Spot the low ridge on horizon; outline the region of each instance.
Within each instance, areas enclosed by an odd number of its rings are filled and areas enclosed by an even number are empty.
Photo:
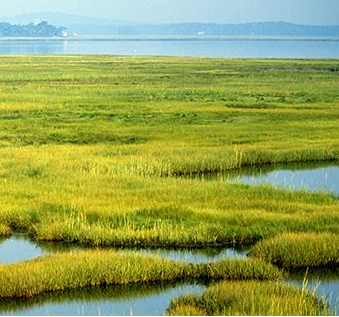
[[[92,24],[96,23],[101,24],[107,23],[137,25],[158,25],[181,24],[200,24],[223,25],[242,25],[249,24],[272,23],[282,23],[292,25],[314,27],[332,27],[339,26],[339,21],[335,24],[299,23],[291,22],[283,20],[252,20],[244,21],[236,23],[232,22],[226,23],[227,22],[199,21],[195,21],[191,20],[189,21],[156,23],[147,23],[139,21],[126,20],[122,20],[115,18],[109,19],[96,16],[88,15],[84,15],[61,12],[35,12],[31,13],[21,14],[7,17],[0,17],[0,22],[4,22],[15,23],[16,20],[19,23],[30,23],[34,22],[34,19],[49,20],[48,22],[53,23],[57,23],[61,24],[67,22],[73,23],[77,23],[86,21]],[[61,22],[55,22],[52,20],[57,20]]]
[[[96,17],[78,15],[66,13],[40,12],[25,14],[4,18],[0,18],[0,23],[4,22],[19,25],[27,25],[31,23],[37,24],[42,21],[46,21],[50,24],[67,29],[69,35],[98,36],[278,36],[287,36],[339,37],[339,25],[315,25],[299,24],[282,21],[260,21],[236,23],[193,22],[153,23],[146,23],[116,20],[109,20]]]

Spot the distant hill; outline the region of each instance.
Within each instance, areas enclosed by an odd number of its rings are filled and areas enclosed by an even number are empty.
[[[93,36],[191,36],[247,36],[258,36],[281,37],[285,36],[292,37],[339,37],[339,25],[335,26],[325,26],[303,25],[281,22],[258,22],[238,24],[193,23],[157,24],[144,24],[132,22],[115,20],[110,20],[91,17],[59,13],[34,13],[8,18],[0,18],[0,21],[22,24],[34,22],[47,21],[54,25],[63,25],[68,29],[70,34],[76,33],[80,35]]]
[[[196,23],[165,24],[163,25],[129,25],[121,26],[117,31],[117,33],[128,35],[152,35],[156,36],[161,35],[176,36],[180,35],[185,36],[194,36],[198,35],[205,36],[258,36],[281,37],[285,36],[292,37],[335,37],[339,36],[339,26],[319,26],[299,25],[282,22],[254,22],[256,23],[233,24],[218,24]]]
[[[67,32],[66,28],[60,27],[56,27],[44,21],[37,24],[32,23],[24,25],[13,25],[9,23],[0,23],[0,37],[46,37],[61,36],[65,36]]]

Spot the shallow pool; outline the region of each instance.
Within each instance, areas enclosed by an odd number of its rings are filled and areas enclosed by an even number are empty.
[[[7,239],[0,239],[0,263],[5,264],[9,264],[17,262],[27,261],[41,256],[46,253],[42,248],[33,242],[28,239],[26,235],[16,235],[12,237]]]

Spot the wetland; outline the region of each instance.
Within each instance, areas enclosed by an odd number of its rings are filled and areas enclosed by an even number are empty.
[[[339,63],[336,59],[289,60],[165,57],[78,56],[2,56],[0,66],[0,300],[0,313],[6,315],[114,314],[129,315],[193,314],[320,315],[337,314],[339,251],[339,210],[338,187],[339,133],[337,126],[339,115],[338,73]]]
[[[165,314],[173,299],[189,294],[202,295],[210,283],[203,279],[193,279],[187,278],[186,281],[166,283],[153,283],[138,285],[93,286],[77,290],[48,293],[29,299],[18,299],[14,302],[7,299],[0,300],[0,315],[33,315],[37,316],[54,315],[117,315],[125,316],[133,314],[142,316],[147,315],[155,316]],[[68,245],[64,243],[36,243],[23,234],[17,234],[0,242],[0,263],[8,265],[14,263],[36,259],[42,256],[64,252],[79,252],[85,249],[77,245]],[[339,277],[338,270],[320,269],[310,270],[300,269],[291,271],[284,279],[286,283],[301,289],[305,287],[311,292],[315,291],[318,298],[324,298],[329,304],[332,310],[338,313],[339,287]],[[238,250],[234,249],[184,249],[170,250],[153,248],[155,249],[115,249],[119,252],[136,252],[144,256],[151,255],[175,261],[198,264],[233,258],[247,259],[249,249]]]

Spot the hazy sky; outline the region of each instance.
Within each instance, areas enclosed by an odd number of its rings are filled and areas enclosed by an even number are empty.
[[[233,23],[255,21],[283,21],[308,24],[339,24],[339,0],[0,0],[0,16],[5,17],[26,13],[41,12],[64,12],[68,13],[93,16],[111,19],[122,20],[159,23],[164,22],[181,22],[190,21]]]

